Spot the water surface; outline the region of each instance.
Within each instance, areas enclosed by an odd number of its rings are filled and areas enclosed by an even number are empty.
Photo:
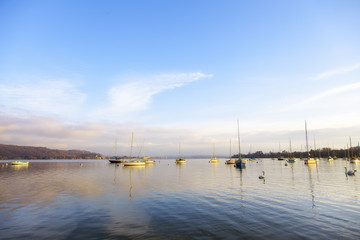
[[[247,167],[241,171],[230,165],[225,165],[223,160],[216,164],[210,164],[207,159],[188,159],[185,165],[176,165],[174,160],[157,160],[155,165],[143,167],[124,167],[101,160],[69,161],[30,161],[29,166],[10,166],[1,161],[0,176],[0,233],[1,239],[136,239],[307,239],[360,239],[360,183],[359,176],[345,176],[344,166],[355,170],[358,166],[343,160],[335,160],[331,162],[324,160],[313,166],[304,165],[302,160],[286,166],[284,161],[261,159],[254,161],[248,161]],[[257,178],[265,170],[265,181]]]

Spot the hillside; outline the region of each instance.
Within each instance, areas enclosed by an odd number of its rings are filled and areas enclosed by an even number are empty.
[[[24,146],[10,145],[0,144],[0,160],[17,159],[17,158],[26,159],[94,159],[101,154],[80,150],[65,150],[49,149],[45,147],[38,147]]]

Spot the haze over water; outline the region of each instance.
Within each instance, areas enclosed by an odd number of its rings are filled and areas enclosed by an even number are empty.
[[[359,223],[360,209],[360,182],[357,176],[345,176],[344,167],[355,169],[359,166],[343,160],[326,161],[322,159],[316,166],[305,166],[301,160],[286,166],[284,161],[261,159],[254,161],[248,161],[247,167],[241,171],[230,165],[225,165],[223,159],[217,164],[210,164],[207,159],[187,159],[186,165],[176,165],[174,160],[157,160],[155,165],[142,168],[117,166],[101,160],[82,161],[83,165],[78,161],[31,161],[28,167],[3,166],[0,170],[0,235],[2,239],[16,239],[20,238],[35,239],[170,239],[296,239],[360,239]],[[265,170],[265,181],[257,178]]]

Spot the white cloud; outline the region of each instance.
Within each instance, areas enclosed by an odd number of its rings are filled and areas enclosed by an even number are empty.
[[[110,104],[109,108],[102,109],[97,111],[96,115],[116,116],[119,114],[127,112],[133,112],[146,109],[152,101],[153,96],[165,91],[180,87],[203,78],[210,78],[213,76],[197,72],[195,73],[165,74],[156,75],[134,79],[131,79],[131,82],[120,84],[113,87],[109,90]]]
[[[77,110],[77,106],[83,103],[86,98],[86,95],[82,93],[70,82],[62,80],[42,80],[38,81],[34,81],[14,82],[10,84],[0,84],[0,101],[3,107],[9,110],[13,111],[14,109],[25,110],[25,111],[40,114],[55,114],[59,115],[62,114],[66,115],[74,112]]]
[[[345,73],[354,71],[358,69],[360,69],[360,63],[357,63],[357,64],[340,68],[335,69],[324,72],[319,74],[314,77],[309,78],[312,80],[318,80],[329,77],[336,75]]]
[[[338,94],[350,91],[356,89],[360,87],[360,82],[356,82],[356,83],[346,85],[335,88],[316,95],[308,99],[301,104],[308,104],[323,98]]]

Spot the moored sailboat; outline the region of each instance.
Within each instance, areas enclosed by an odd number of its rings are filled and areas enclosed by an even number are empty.
[[[186,160],[185,159],[180,157],[181,156],[180,151],[181,153],[181,146],[179,142],[179,156],[176,160],[175,163],[178,164],[185,164],[186,162]]]
[[[241,169],[242,168],[246,167],[246,163],[247,161],[246,159],[242,159],[241,156],[241,152],[240,139],[239,124],[239,120],[237,121],[238,129],[238,145],[239,149],[238,160],[235,161],[235,165],[234,166]]]
[[[125,162],[124,161],[124,166],[141,166],[141,167],[145,166],[145,161],[136,160],[132,160],[132,156],[133,140],[133,132],[132,134],[131,148],[130,155],[130,160]]]
[[[225,164],[235,164],[235,159],[232,159],[231,150],[231,138],[230,140],[230,155],[228,160],[226,160]]]
[[[214,154],[215,144],[213,144],[213,152],[212,157],[209,162],[212,163],[218,163],[219,161],[220,160],[216,158]]]
[[[308,141],[307,128],[307,124],[305,120],[305,127],[306,141],[306,145],[307,155],[305,161],[304,159],[304,164],[308,164],[308,165],[312,164],[316,164],[316,159],[315,161],[312,157],[311,159],[310,156],[308,148]]]

